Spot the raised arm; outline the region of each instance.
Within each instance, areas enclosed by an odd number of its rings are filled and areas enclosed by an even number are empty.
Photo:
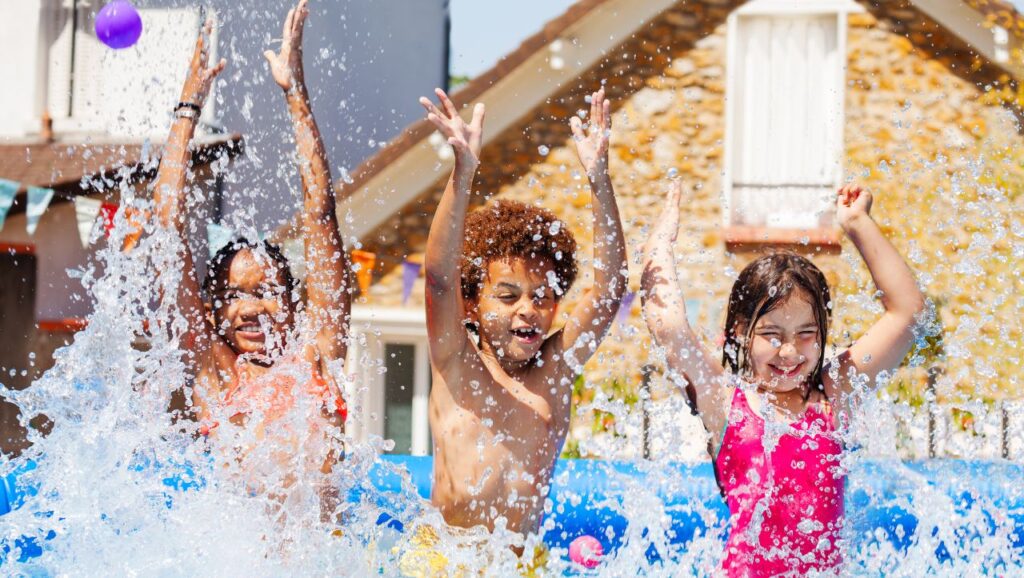
[[[845,352],[835,360],[838,371],[826,372],[825,383],[827,395],[842,402],[852,392],[854,382],[850,378],[853,371],[873,385],[879,373],[897,368],[909,350],[914,340],[913,330],[918,316],[925,307],[924,297],[918,287],[912,272],[895,248],[884,236],[869,214],[872,203],[871,193],[856,185],[847,185],[838,192],[836,206],[837,220],[862,257],[881,296],[885,312],[877,322]]]
[[[295,135],[304,200],[302,231],[305,242],[305,260],[307,264],[307,298],[308,316],[315,329],[316,341],[321,363],[346,357],[346,339],[351,305],[349,260],[340,235],[336,214],[336,198],[324,145],[311,109],[308,92],[305,85],[302,58],[303,27],[308,14],[307,0],[302,0],[288,14],[285,20],[280,53],[267,50],[264,54],[269,63],[274,81],[284,90]]]
[[[670,184],[668,200],[644,247],[641,283],[644,318],[656,344],[665,350],[668,369],[678,377],[685,378],[693,389],[696,409],[708,431],[714,436],[715,447],[722,442],[717,437],[725,425],[726,409],[723,402],[724,382],[724,369],[700,340],[688,323],[684,300],[677,276],[673,249],[679,224],[679,205],[682,195],[680,182],[674,179]]]
[[[180,238],[180,254],[182,275],[176,294],[177,307],[187,321],[181,345],[187,352],[186,361],[193,375],[197,377],[203,374],[216,376],[212,348],[214,336],[206,318],[198,279],[188,241],[186,179],[191,154],[189,146],[194,133],[199,114],[215,77],[222,71],[226,63],[223,59],[212,67],[208,67],[208,46],[211,24],[207,23],[198,37],[180,100],[185,106],[178,108],[162,156],[153,190],[157,219],[160,226],[174,231]]]
[[[427,118],[449,142],[455,152],[455,165],[433,219],[429,233],[425,257],[427,327],[430,344],[431,363],[438,368],[445,368],[465,349],[467,337],[463,321],[466,316],[462,300],[460,265],[463,250],[465,218],[470,198],[472,184],[479,162],[484,114],[484,106],[478,103],[474,108],[471,123],[465,123],[459,115],[456,107],[442,90],[436,89],[436,93],[442,106],[441,110],[425,97],[419,100],[428,113]]]
[[[610,102],[605,99],[603,88],[591,95],[591,106],[588,129],[584,129],[580,118],[574,115],[569,122],[580,161],[587,174],[592,192],[594,239],[594,285],[584,295],[572,312],[562,332],[562,346],[576,363],[583,364],[593,354],[618,312],[628,279],[628,269],[622,226],[608,169],[608,154],[611,125]]]

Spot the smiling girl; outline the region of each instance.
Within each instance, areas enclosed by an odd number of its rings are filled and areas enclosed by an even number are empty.
[[[885,311],[881,318],[845,352],[827,361],[824,352],[833,302],[825,277],[810,260],[792,253],[773,253],[754,260],[738,275],[729,299],[722,361],[718,362],[690,328],[676,274],[673,248],[679,223],[680,183],[672,182],[668,204],[644,248],[644,316],[657,344],[665,349],[669,370],[692,384],[697,411],[707,431],[717,479],[731,513],[731,528],[722,567],[729,578],[838,572],[841,561],[838,541],[843,522],[844,478],[839,462],[844,447],[838,433],[837,409],[849,411],[855,380],[873,385],[878,375],[898,367],[913,342],[916,318],[924,308],[924,299],[909,268],[869,215],[872,199],[870,193],[856,186],[846,186],[837,193],[836,219],[862,256],[881,295]]]
[[[302,30],[308,14],[305,0],[287,14],[280,52],[266,51],[273,80],[285,95],[295,135],[303,193],[302,231],[308,268],[305,303],[301,302],[288,262],[277,247],[269,243],[235,239],[211,258],[201,291],[188,241],[187,204],[188,151],[198,118],[215,77],[224,69],[224,61],[208,67],[209,23],[199,36],[154,187],[154,198],[159,225],[178,238],[177,249],[183,271],[176,296],[177,308],[186,322],[181,339],[182,355],[195,382],[193,402],[202,424],[201,431],[213,437],[224,436],[229,421],[235,437],[255,433],[246,439],[262,440],[266,431],[296,404],[304,393],[319,406],[299,431],[286,431],[289,439],[327,439],[313,459],[322,472],[328,473],[341,452],[338,442],[345,417],[345,407],[331,368],[344,360],[350,302],[347,259],[335,214],[335,195],[325,150],[311,109],[302,66]],[[296,459],[279,450],[272,461]]]

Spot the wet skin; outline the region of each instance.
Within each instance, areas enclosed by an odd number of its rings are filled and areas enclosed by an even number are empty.
[[[547,337],[558,305],[545,273],[554,269],[549,259],[512,259],[488,263],[486,278],[477,301],[467,305],[469,318],[478,324],[481,338],[479,347],[471,340],[457,361],[444,371],[434,367],[430,406],[430,422],[435,445],[435,480],[432,499],[449,523],[464,527],[484,525],[492,529],[498,513],[506,517],[510,529],[524,533],[536,529],[555,460],[568,432],[571,385],[576,373],[562,360],[561,340],[554,335]]]
[[[802,411],[806,392],[810,385],[808,381],[819,356],[821,341],[809,297],[801,291],[796,291],[784,302],[773,310],[761,316],[755,324],[750,349],[750,359],[754,377],[760,391],[772,395],[785,412],[795,415]]]
[[[226,279],[221,280],[212,298],[212,321],[215,331],[236,355],[249,355],[255,360],[272,357],[284,347],[287,334],[294,324],[294,307],[288,294],[282,273],[269,259],[255,255],[248,248],[236,253],[229,266]]]

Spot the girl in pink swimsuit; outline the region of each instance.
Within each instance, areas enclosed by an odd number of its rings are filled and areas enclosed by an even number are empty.
[[[849,412],[855,383],[874,386],[878,374],[896,369],[913,343],[913,329],[926,305],[908,266],[869,216],[872,194],[854,185],[841,188],[836,197],[836,219],[864,260],[881,295],[885,314],[846,351],[826,362],[824,352],[833,302],[824,274],[806,258],[786,251],[764,255],[745,267],[734,284],[729,300],[721,362],[704,346],[688,324],[683,297],[676,274],[673,248],[679,223],[680,182],[671,185],[668,203],[644,248],[643,294],[645,318],[658,346],[664,349],[669,372],[687,382],[687,392],[710,435],[709,445],[718,481],[731,513],[730,532],[721,569],[729,578],[839,573],[844,500],[844,476],[840,463],[843,451],[835,408]]]

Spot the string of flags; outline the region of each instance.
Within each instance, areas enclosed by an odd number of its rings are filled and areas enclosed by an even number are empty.
[[[114,229],[118,211],[122,209],[122,205],[84,196],[75,196],[74,204],[79,241],[84,249],[102,234],[103,238],[109,238]],[[42,216],[50,205],[55,193],[53,189],[38,187],[26,187],[26,229],[29,235],[34,235]],[[351,252],[353,267],[361,294],[368,297],[373,278],[373,271],[379,259],[377,253],[356,249]],[[135,246],[143,231],[143,224],[150,214],[129,206],[123,206],[123,214],[130,228],[123,240],[122,250],[129,250]],[[207,226],[207,241],[210,254],[214,254],[236,237],[236,230],[223,224],[210,222]],[[402,305],[407,304],[416,281],[422,273],[422,262],[414,258],[402,260]],[[8,214],[21,187],[21,183],[0,178],[0,230],[2,230]],[[302,250],[302,239],[294,239],[284,243],[283,250],[291,262],[296,263],[301,262]],[[268,237],[265,233],[258,236],[261,241]],[[384,255],[385,260],[393,259]]]
[[[26,229],[29,235],[34,235],[40,219],[50,203],[54,195],[54,190],[48,188],[28,186],[26,190],[27,205],[26,212]],[[0,230],[2,230],[8,213],[14,202],[17,193],[21,187],[20,183],[0,178]]]
[[[104,238],[109,238],[114,229],[116,215],[121,206],[114,203],[110,203],[88,197],[81,196],[74,198],[77,225],[80,241],[84,249],[89,246],[98,227],[102,232]],[[142,233],[144,222],[148,215],[132,207],[124,207],[124,216],[128,223],[129,229],[123,241],[122,250],[129,250],[136,244]]]
[[[0,179],[0,229],[1,231],[8,212],[12,205],[16,194],[19,187],[18,183],[4,179]]]

